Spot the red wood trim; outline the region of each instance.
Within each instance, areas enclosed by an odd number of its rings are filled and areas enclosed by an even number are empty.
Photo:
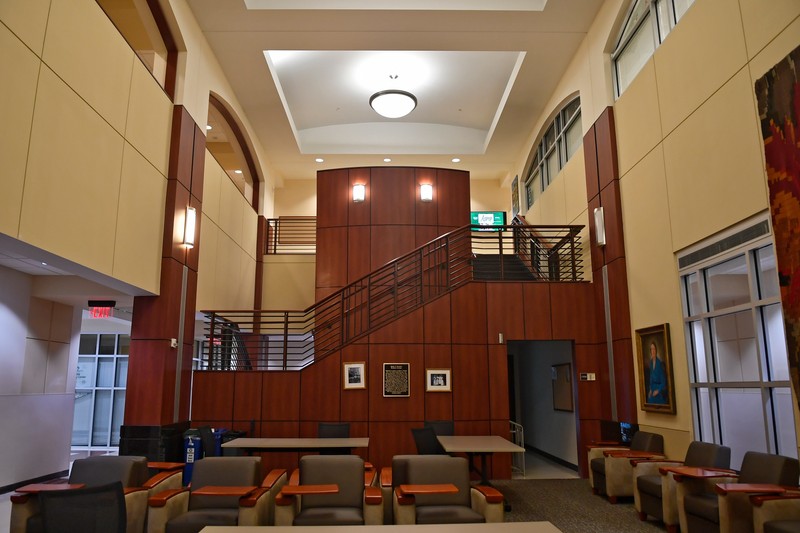
[[[377,473],[374,469],[370,471],[365,471],[364,476],[364,483],[365,487],[368,487],[372,485],[377,475]]]
[[[268,487],[262,486],[254,490],[249,494],[240,498],[239,503],[241,507],[254,507],[259,499],[266,493],[271,489]]]
[[[415,498],[413,494],[405,494],[400,491],[400,486],[395,489],[395,496],[399,505],[410,505],[415,503]]]
[[[615,450],[607,450],[603,452],[604,456],[609,457],[637,458],[648,458],[663,457],[665,456],[661,453],[643,451],[627,450]]]
[[[365,470],[369,471],[376,470],[375,467],[371,462],[365,461],[364,466]]]
[[[761,493],[778,494],[786,492],[785,488],[778,485],[772,484],[742,483],[720,483],[715,486],[716,492],[721,495],[726,495],[730,493]]]
[[[473,487],[483,495],[488,503],[502,503],[504,499],[503,494],[498,490],[496,488],[484,485],[477,485]]]
[[[291,495],[284,495],[283,493],[279,493],[275,499],[275,504],[278,506],[286,506],[293,505],[295,501],[295,497]]]
[[[179,475],[178,471],[170,470],[166,470],[158,473],[149,478],[143,485],[144,488],[152,488],[174,475]]]
[[[676,481],[681,482],[685,477],[699,479],[704,479],[708,478],[733,476],[737,475],[737,471],[726,469],[708,469],[697,467],[690,467],[683,466],[679,467],[663,467],[658,469],[661,474],[667,474],[668,472],[672,472]]]
[[[650,459],[631,459],[630,462],[634,467],[639,464],[654,463],[669,463],[681,466],[684,463],[681,461],[664,459],[654,458]]]
[[[364,497],[366,504],[373,505],[377,505],[382,504],[383,501],[381,489],[379,487],[369,486],[365,488]]]
[[[148,505],[151,507],[164,507],[169,499],[181,493],[189,491],[187,488],[182,488],[180,489],[168,489],[161,492],[148,498]]]
[[[383,467],[380,472],[380,485],[383,487],[392,487],[392,471],[391,467]]]
[[[159,470],[163,470],[172,471],[182,469],[185,465],[185,463],[177,462],[148,462],[147,464],[148,468]]]
[[[424,494],[450,494],[458,492],[458,488],[452,483],[446,483],[444,484],[406,484],[398,486],[399,495],[403,496],[407,495]]]
[[[752,504],[758,507],[762,506],[764,502],[775,500],[783,500],[800,499],[800,492],[785,492],[787,493],[773,494],[765,494],[751,495],[750,500]],[[793,489],[795,490],[798,488],[794,487]]]
[[[23,504],[27,503],[31,496],[31,494],[25,493],[15,493],[10,496],[10,502],[17,504]]]
[[[28,493],[35,494],[40,492],[70,490],[82,488],[85,486],[83,483],[63,484],[33,483],[16,489],[17,492],[22,493]]]
[[[295,469],[292,473],[288,482],[288,485],[299,485],[299,469]]]
[[[280,494],[292,496],[297,495],[328,494],[334,494],[339,492],[339,488],[337,484],[319,484],[317,485],[286,485],[281,489]]]
[[[192,495],[225,496],[246,496],[258,487],[252,486],[218,486],[208,485],[210,486],[205,486],[192,490]]]
[[[272,469],[267,475],[261,483],[261,487],[272,488],[281,476],[286,473],[286,469]]]

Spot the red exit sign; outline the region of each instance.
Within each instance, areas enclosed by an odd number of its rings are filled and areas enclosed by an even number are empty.
[[[113,307],[90,307],[90,318],[97,319],[109,318],[113,317]]]

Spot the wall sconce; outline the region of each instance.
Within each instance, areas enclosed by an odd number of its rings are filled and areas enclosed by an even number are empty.
[[[365,184],[354,184],[352,192],[353,197],[353,201],[357,203],[365,200]]]
[[[606,236],[604,220],[604,212],[603,207],[599,207],[594,209],[595,232],[596,244],[599,246],[606,246]]]
[[[185,221],[184,235],[183,244],[188,248],[193,248],[195,241],[196,215],[196,210],[192,207],[187,207]]]
[[[433,193],[433,188],[431,184],[420,184],[420,199],[424,202],[428,202],[432,201]]]

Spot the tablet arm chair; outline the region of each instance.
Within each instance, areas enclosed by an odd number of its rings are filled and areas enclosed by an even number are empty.
[[[408,456],[406,466],[407,484],[396,485],[393,496],[393,515],[395,524],[497,523],[504,521],[503,495],[493,487],[479,486],[471,486],[468,462],[462,457],[428,455]],[[444,486],[454,486],[455,491],[446,490]]]
[[[768,495],[755,495],[750,497],[753,508],[753,524],[755,533],[795,533],[800,531],[800,491],[792,490],[782,494]]]
[[[127,519],[124,492],[122,483],[118,481],[110,484],[78,489],[44,492],[40,494],[41,512],[43,527],[47,533],[72,533],[77,530],[83,533],[125,533]]]
[[[599,446],[590,448],[588,454],[590,484],[595,494],[606,495],[611,503],[616,503],[619,497],[633,496],[633,467],[630,462],[632,458],[663,458],[663,435],[642,431],[638,431],[633,437],[629,448],[616,446],[610,447]]]
[[[712,472],[698,475],[688,475],[676,474],[680,527],[683,533],[717,532],[728,533],[743,531],[748,532],[753,531],[753,509],[749,501],[749,496],[754,493],[784,492],[784,486],[797,486],[800,475],[800,464],[797,459],[782,456],[750,451],[745,454],[740,471],[738,475],[723,472],[716,476]]]
[[[632,459],[634,482],[634,504],[640,520],[644,521],[648,515],[663,521],[669,533],[676,533],[679,525],[676,488],[673,473],[669,471],[659,472],[666,468],[683,466],[728,469],[730,464],[730,448],[715,444],[698,441],[694,441],[689,445],[684,461],[668,461],[656,459]]]
[[[383,525],[383,506],[380,488],[374,485],[376,476],[375,469],[366,470],[364,460],[355,455],[308,455],[301,458],[297,476],[293,474],[289,484],[283,487],[276,499],[275,526],[314,526]]]
[[[188,489],[167,490],[148,499],[147,533],[197,533],[206,526],[252,526],[271,525],[275,496],[288,479],[285,470],[273,470],[261,481],[261,457],[223,457],[205,457],[194,463],[192,482]]]

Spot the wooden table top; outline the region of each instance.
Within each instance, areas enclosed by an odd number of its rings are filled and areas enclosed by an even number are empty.
[[[198,495],[223,496],[244,496],[249,494],[257,488],[256,486],[219,486],[209,485],[193,490],[191,494]]]
[[[280,493],[284,495],[305,495],[328,494],[335,494],[339,492],[339,488],[337,484],[295,485],[291,485],[287,484],[282,487]]]
[[[458,488],[452,483],[446,483],[442,484],[403,484],[399,485],[399,492],[404,495],[425,494],[450,494],[458,492]]]
[[[222,444],[222,448],[242,448],[254,450],[259,449],[277,451],[317,451],[328,448],[364,448],[368,447],[369,441],[369,437],[331,438],[248,438],[237,438]]]
[[[437,438],[447,453],[499,453],[506,452],[517,453],[526,451],[523,447],[517,445],[502,437],[495,435],[467,435],[463,436],[437,436]]]

